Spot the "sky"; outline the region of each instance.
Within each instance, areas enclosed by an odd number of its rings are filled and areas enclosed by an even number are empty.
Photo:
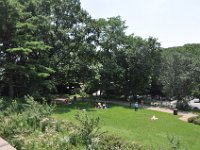
[[[86,10],[92,17],[97,19],[100,18],[106,18],[118,16],[121,16],[122,20],[125,20],[128,27],[126,31],[127,34],[130,34],[134,33],[134,35],[139,36],[143,38],[147,38],[151,36],[158,39],[162,46],[163,47],[181,46],[187,43],[200,43],[200,0],[80,0],[81,2],[82,8]]]

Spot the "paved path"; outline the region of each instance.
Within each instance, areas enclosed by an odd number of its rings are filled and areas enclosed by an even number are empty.
[[[11,146],[11,145],[1,138],[0,139],[0,150],[17,150]]]
[[[181,116],[179,119],[186,122],[188,121],[188,118],[196,116],[199,116],[193,113],[188,112],[178,111],[178,115],[182,115]],[[165,108],[155,107],[147,107],[147,109],[152,110],[164,112],[173,114],[173,110]]]

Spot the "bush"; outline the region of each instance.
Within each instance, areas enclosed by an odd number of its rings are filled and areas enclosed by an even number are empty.
[[[70,140],[73,145],[77,145],[77,143],[81,144],[88,148],[89,149],[94,148],[97,143],[99,138],[102,133],[99,132],[99,118],[93,118],[88,116],[86,112],[80,112],[75,115],[76,120],[80,123],[79,124],[74,130],[71,135],[71,139]],[[95,142],[95,146],[94,144]]]
[[[200,125],[200,118],[196,118],[193,122],[194,124],[199,125]]]
[[[135,150],[148,150],[152,149],[149,147],[145,147],[141,145],[138,144],[138,143],[127,141],[125,141],[119,137],[114,135],[104,134],[106,135],[102,135],[100,139],[102,139],[99,142],[99,148],[103,150],[108,150],[106,149],[115,150],[122,150],[120,149],[126,150],[130,150],[128,149]]]
[[[190,117],[189,119],[188,117],[188,122],[191,123],[193,123],[196,118],[197,117]]]
[[[13,100],[9,106],[4,105],[4,108],[0,116],[1,121],[0,128],[0,134],[2,137],[6,137],[8,139],[14,139],[11,137],[21,134],[27,134],[27,135],[32,133],[37,129],[39,130],[41,126],[41,121],[51,115],[52,111],[53,111],[53,107],[49,106],[50,105],[44,104],[42,105],[33,100],[33,98],[29,96],[26,96],[25,99],[26,104],[23,104],[17,101],[18,100]],[[2,107],[2,103],[1,101],[1,105]]]
[[[197,117],[192,117],[188,119],[189,124],[190,123],[193,123],[197,125],[200,125],[200,116],[195,116]]]

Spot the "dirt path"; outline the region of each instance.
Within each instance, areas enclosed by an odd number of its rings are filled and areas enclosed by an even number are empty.
[[[193,113],[180,111],[179,110],[178,115],[182,115],[181,116],[179,119],[183,121],[187,122],[188,118],[196,116],[199,116]],[[155,107],[147,107],[147,109],[152,110],[163,112],[169,113],[173,114],[173,110],[165,108]]]

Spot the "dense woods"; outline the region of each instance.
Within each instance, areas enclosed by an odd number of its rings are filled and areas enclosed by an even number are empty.
[[[81,92],[92,93],[98,90],[103,94],[107,96],[114,95],[125,95],[125,97],[131,93],[135,95],[138,94],[144,94],[172,96],[182,97],[188,95],[199,96],[200,87],[199,83],[200,79],[199,61],[200,49],[200,44],[187,44],[183,46],[168,48],[162,48],[158,40],[152,37],[146,39],[133,35],[127,35],[125,31],[127,27],[124,20],[118,16],[110,18],[93,19],[86,11],[82,9],[79,0],[4,0],[0,0],[0,96],[19,97],[29,94],[37,98],[41,96],[46,96],[51,93],[60,92],[60,87],[69,88],[73,86],[81,87],[75,92]]]

